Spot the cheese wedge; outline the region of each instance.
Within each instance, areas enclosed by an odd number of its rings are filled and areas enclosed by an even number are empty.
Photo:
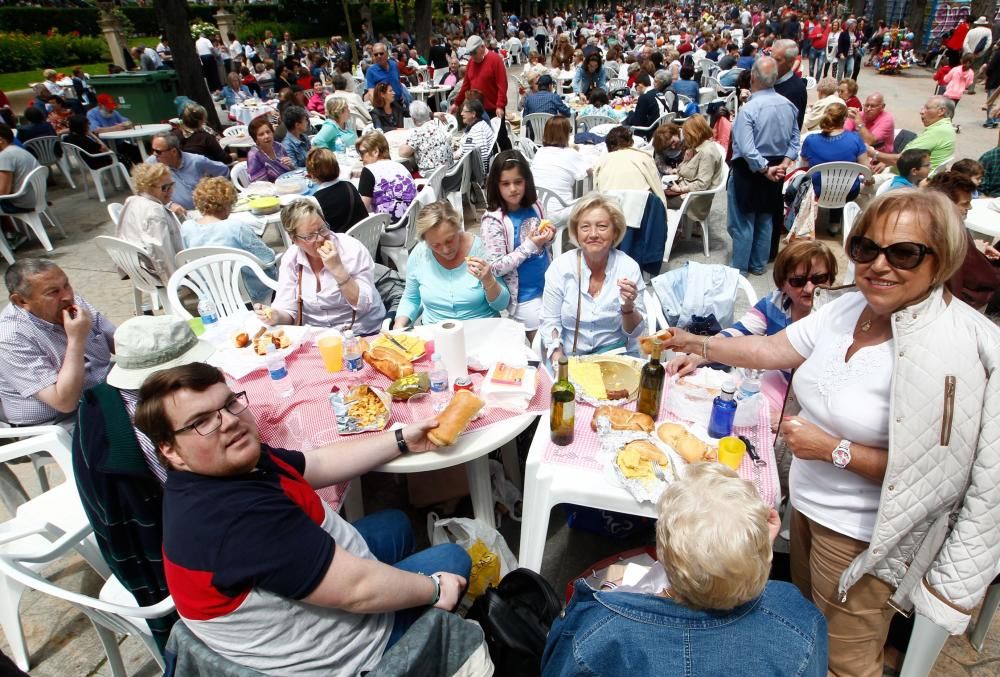
[[[572,357],[569,361],[569,378],[576,384],[590,397],[601,400],[607,399],[607,394],[601,369],[598,364],[591,362],[583,362]]]

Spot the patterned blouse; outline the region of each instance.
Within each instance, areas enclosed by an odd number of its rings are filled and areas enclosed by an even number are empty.
[[[450,164],[453,158],[450,146],[450,140],[446,129],[436,120],[432,119],[412,130],[405,143],[413,149],[418,169],[422,174],[433,170],[445,164]]]
[[[280,162],[281,158],[288,156],[284,146],[276,140],[273,144],[274,160],[268,156],[257,147],[250,149],[247,160],[247,168],[251,181],[260,181],[273,182],[280,176],[291,169]]]
[[[400,163],[390,160],[380,160],[364,166],[361,173],[358,189],[361,195],[372,199],[372,213],[388,213],[394,222],[401,218],[410,204],[416,196],[416,188],[411,175]]]

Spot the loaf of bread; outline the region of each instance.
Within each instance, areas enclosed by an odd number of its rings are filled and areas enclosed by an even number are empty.
[[[652,432],[655,424],[653,419],[646,414],[634,412],[622,407],[607,405],[596,407],[591,423],[592,430],[597,431],[597,419],[601,416],[608,416],[613,430],[630,430],[646,432]]]
[[[414,371],[410,359],[399,351],[387,347],[377,346],[362,353],[364,361],[378,371],[394,381],[402,377],[412,375]]]
[[[669,445],[688,463],[693,463],[701,461],[712,461],[717,460],[717,452],[703,441],[691,433],[682,425],[666,421],[657,428],[657,434],[662,441]]]
[[[464,390],[459,390],[454,395],[444,410],[437,416],[438,426],[427,433],[428,439],[437,447],[449,446],[455,443],[460,435],[484,405],[484,401],[471,392]]]

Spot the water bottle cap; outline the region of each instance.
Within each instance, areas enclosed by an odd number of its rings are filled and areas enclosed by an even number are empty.
[[[274,352],[276,351],[276,347],[273,343],[269,343],[266,348],[265,352],[269,354]]]
[[[731,394],[735,393],[736,388],[733,380],[727,380],[722,387],[722,392],[725,392]]]

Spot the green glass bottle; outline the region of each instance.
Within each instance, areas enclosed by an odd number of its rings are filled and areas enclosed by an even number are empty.
[[[552,442],[557,445],[565,446],[573,442],[574,436],[575,414],[575,389],[568,377],[568,359],[563,355],[559,360],[558,377],[551,387],[550,421],[550,432]]]
[[[659,340],[653,340],[649,362],[642,369],[638,394],[637,411],[649,415],[655,422],[659,412],[665,378],[665,370],[659,359],[662,345]]]

